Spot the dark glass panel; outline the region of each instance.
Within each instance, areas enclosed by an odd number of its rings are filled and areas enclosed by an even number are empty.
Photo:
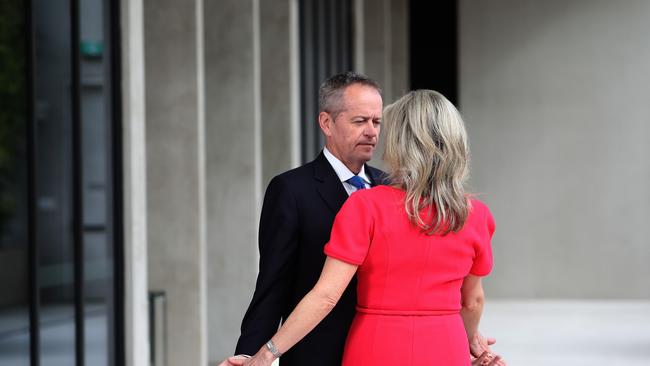
[[[71,40],[70,2],[66,0],[32,0],[32,19],[34,31],[34,112],[35,150],[36,242],[39,254],[37,271],[40,302],[39,307],[40,355],[41,365],[75,365],[74,272],[74,246],[73,223],[74,216],[73,193],[73,103],[72,92],[73,84]]]
[[[27,129],[25,37],[25,28],[24,19],[25,5],[23,0],[0,1],[0,365],[12,365],[21,366],[30,364],[29,301],[29,287],[27,195]]]
[[[87,0],[80,3],[80,44],[81,92],[82,165],[81,190],[83,206],[84,280],[84,291],[85,365],[101,366],[114,365],[113,323],[114,306],[113,247],[112,177],[111,148],[111,131],[112,109],[110,37],[109,2],[105,0]]]

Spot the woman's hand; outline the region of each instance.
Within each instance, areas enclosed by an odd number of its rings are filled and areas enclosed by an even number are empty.
[[[477,331],[474,335],[469,341],[470,351],[473,357],[477,357],[481,356],[485,352],[491,352],[490,346],[496,343],[496,340],[493,338],[488,338],[484,337],[481,333]]]

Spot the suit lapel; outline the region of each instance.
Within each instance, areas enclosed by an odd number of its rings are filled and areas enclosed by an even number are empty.
[[[370,181],[371,186],[374,187],[374,186],[386,184],[386,174],[382,171],[378,169],[371,167],[370,166],[366,164],[365,167],[365,171]]]
[[[379,184],[378,181],[379,181],[378,177],[375,176],[375,171],[366,164],[365,165],[365,171],[368,178],[369,178],[371,187],[373,187]]]
[[[321,197],[334,214],[338,213],[341,207],[348,197],[348,195],[343,186],[336,173],[325,157],[322,151],[315,160],[314,163],[314,178],[317,182],[317,189]]]

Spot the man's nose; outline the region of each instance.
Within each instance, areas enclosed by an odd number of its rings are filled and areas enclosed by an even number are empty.
[[[368,136],[369,137],[376,137],[378,134],[378,125],[374,125],[376,124],[371,120],[372,121],[367,122],[364,129],[364,135]]]

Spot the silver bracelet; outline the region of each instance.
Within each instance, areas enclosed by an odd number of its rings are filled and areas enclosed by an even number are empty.
[[[272,353],[274,357],[279,358],[282,354],[277,348],[271,339],[265,345],[268,350]]]

